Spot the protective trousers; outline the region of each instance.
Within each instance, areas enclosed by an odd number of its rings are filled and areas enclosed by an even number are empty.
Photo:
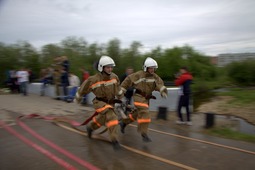
[[[123,123],[128,124],[132,122],[137,121],[138,125],[138,129],[137,129],[139,133],[143,134],[147,134],[148,130],[149,123],[151,122],[151,119],[149,111],[149,104],[148,106],[149,100],[148,100],[143,97],[134,95],[134,104],[136,108],[136,110],[132,113],[129,114],[127,119],[123,119]]]
[[[105,103],[100,101],[96,101],[95,103],[94,101],[94,105],[96,109],[96,110],[99,114],[93,118],[93,119],[89,125],[88,125],[91,129],[95,130],[102,126],[106,126],[108,128],[109,136],[112,142],[113,141],[117,141],[118,135],[118,118],[111,105]]]

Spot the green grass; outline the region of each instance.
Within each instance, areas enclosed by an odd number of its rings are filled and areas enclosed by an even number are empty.
[[[249,108],[253,108],[255,105],[255,88],[249,87],[251,88],[225,88],[229,91],[225,92],[217,92],[213,94],[209,94],[209,91],[202,92],[193,97],[198,99],[194,100],[195,101],[200,101],[198,100],[205,101],[200,99],[204,99],[203,98],[209,99],[215,95],[218,96],[232,96],[234,100],[229,101],[229,106],[226,107],[238,106],[236,105],[238,105],[244,108],[248,107]],[[251,135],[238,132],[234,131],[227,127],[214,127],[216,128],[208,129],[204,132],[214,136],[238,140],[251,142],[255,143],[255,135]],[[216,86],[214,83],[207,83],[205,86],[200,84],[197,84],[195,88],[196,89],[200,90],[204,88],[207,89],[211,89]],[[196,104],[199,106],[201,103]],[[207,94],[207,97],[203,97],[206,96]]]
[[[238,132],[234,131],[229,128],[223,127],[217,127],[210,129],[206,130],[206,134],[207,133],[210,135],[226,138],[231,139],[244,141],[251,142],[255,143],[255,135],[251,135]]]
[[[230,89],[230,91],[228,92],[221,92],[217,94],[220,95],[232,96],[235,98],[229,102],[232,104],[237,104],[246,105],[250,104],[255,103],[255,90],[253,89],[233,88],[235,89]]]

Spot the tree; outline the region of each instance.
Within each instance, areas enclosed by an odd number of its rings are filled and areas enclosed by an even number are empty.
[[[191,46],[187,45],[180,47],[176,47],[163,49],[159,46],[146,53],[141,53],[141,48],[143,45],[137,41],[133,41],[128,48],[124,49],[120,48],[121,42],[116,38],[111,40],[106,44],[100,44],[96,43],[88,44],[83,38],[71,37],[67,37],[58,44],[48,44],[43,47],[39,54],[28,42],[20,42],[17,44],[7,46],[1,43],[0,46],[1,75],[4,75],[5,70],[11,69],[15,69],[20,66],[30,67],[38,76],[40,68],[45,68],[51,65],[55,56],[60,56],[64,55],[67,56],[70,62],[70,69],[74,74],[80,75],[80,68],[83,67],[92,74],[97,71],[97,66],[96,64],[101,56],[107,55],[114,59],[116,66],[114,70],[119,76],[123,74],[126,68],[130,66],[137,70],[141,70],[144,60],[148,57],[152,57],[158,62],[159,68],[157,69],[157,73],[164,81],[172,81],[175,79],[173,75],[178,72],[180,67],[187,66],[196,79],[200,79],[202,81],[209,81],[215,79],[217,76],[216,67],[210,64],[209,58],[195,51]]]
[[[141,49],[142,45],[140,42],[136,41],[135,41],[130,44],[129,48],[122,50],[121,57],[120,66],[121,64],[120,70],[122,74],[124,73],[126,68],[128,67],[132,67],[135,70],[140,70],[142,67],[143,62],[143,58],[140,52],[140,47]]]
[[[158,60],[158,63],[159,67],[157,71],[157,73],[161,76],[163,80],[170,81],[168,80],[173,81],[174,79],[174,74],[179,71],[179,68],[183,65],[181,64],[185,62],[184,61],[181,57],[182,53],[182,51],[180,48],[176,47],[172,49],[166,49],[162,52],[161,56]]]
[[[68,52],[68,50],[74,51],[80,56],[85,56],[87,53],[87,46],[88,44],[83,38],[79,37],[81,38],[75,37],[67,37],[67,38],[61,41],[61,46],[63,49],[64,50],[62,55],[65,55],[66,52]]]
[[[61,55],[62,51],[61,47],[57,46],[59,45],[53,44],[47,44],[42,47],[41,54],[41,58],[40,60],[42,68],[45,68],[51,66],[53,62],[54,57],[59,56]]]
[[[107,55],[113,59],[116,65],[115,72],[119,72],[120,68],[120,56],[121,52],[120,45],[120,41],[117,39],[113,39],[109,41],[106,46],[106,55]]]
[[[39,74],[41,67],[39,57],[40,56],[34,47],[30,44],[27,42],[24,41],[20,42],[16,45],[18,53],[18,62],[20,63],[20,67],[23,67],[28,69],[32,71],[35,77],[33,78],[37,78],[39,75]]]
[[[97,63],[99,60],[99,59],[103,54],[103,48],[96,43],[95,43],[88,45],[88,53],[86,58],[88,59],[86,60],[88,65],[87,66],[87,67],[90,71],[90,73],[94,73],[97,72]]]
[[[18,59],[17,56],[17,51],[15,47],[11,45],[7,46],[3,43],[0,43],[0,86],[3,86],[5,81],[7,81],[8,77],[8,71],[11,70],[16,70],[19,65]]]
[[[249,59],[251,60],[247,60],[240,62],[234,62],[226,66],[227,73],[231,80],[238,85],[247,86],[254,86],[255,84],[255,60]]]

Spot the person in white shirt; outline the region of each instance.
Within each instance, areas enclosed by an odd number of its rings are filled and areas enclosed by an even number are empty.
[[[23,93],[24,96],[28,95],[27,94],[27,85],[29,81],[29,75],[28,71],[25,71],[27,70],[23,68],[21,69],[20,70],[16,72],[16,76],[18,80],[18,84],[20,85],[20,92]]]
[[[80,85],[80,81],[79,77],[70,72],[69,75],[68,80],[69,78],[69,85],[70,89],[69,94],[66,99],[67,102],[72,102],[74,98],[78,88]]]

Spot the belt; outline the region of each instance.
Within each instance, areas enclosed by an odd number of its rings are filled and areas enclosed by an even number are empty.
[[[141,91],[142,90],[136,89],[135,92],[137,94],[139,94],[147,99],[156,99],[156,97],[151,94],[147,95],[146,93]]]
[[[96,97],[96,100],[102,101],[109,104],[122,103],[122,101],[117,99],[109,99]]]

